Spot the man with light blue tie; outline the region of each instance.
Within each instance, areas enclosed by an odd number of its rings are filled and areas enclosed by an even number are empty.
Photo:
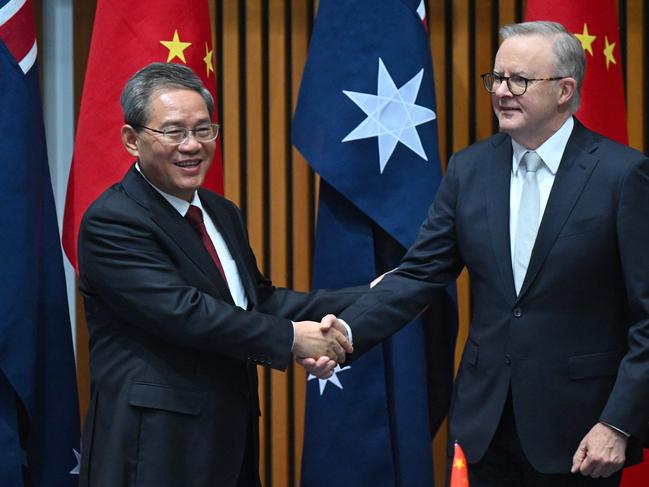
[[[581,43],[561,25],[545,21],[508,25],[501,30],[502,41],[492,71],[482,75],[502,132],[455,154],[417,239],[398,268],[338,317],[353,329],[354,359],[410,321],[429,302],[432,291],[453,282],[465,266],[469,271],[472,301],[470,330],[460,365],[451,405],[449,440],[459,441],[468,457],[471,487],[544,486],[618,486],[623,466],[641,461],[641,443],[649,422],[649,160],[645,155],[589,131],[575,117],[586,65]]]

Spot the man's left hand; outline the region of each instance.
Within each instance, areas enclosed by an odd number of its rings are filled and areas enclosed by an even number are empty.
[[[580,473],[585,476],[589,476],[594,478],[603,477],[608,477],[623,467],[625,459],[625,453],[627,442],[627,438],[625,435],[611,427],[602,423],[597,423],[587,434],[580,443],[578,448],[573,457],[573,461],[571,473]]]

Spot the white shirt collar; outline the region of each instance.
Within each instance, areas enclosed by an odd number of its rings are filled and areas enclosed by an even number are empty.
[[[194,192],[193,198],[191,204],[184,200],[161,190],[147,179],[145,175],[142,172],[138,162],[135,163],[136,170],[137,170],[147,182],[149,184],[167,200],[184,218],[190,206],[191,205],[198,206],[203,212],[204,210],[202,204],[197,191]]]
[[[541,157],[544,163],[553,175],[556,175],[561,160],[574,126],[574,120],[571,115],[556,132],[539,147],[536,150],[537,154]],[[512,139],[513,156],[512,169],[514,176],[517,175],[521,159],[525,153],[529,150]]]

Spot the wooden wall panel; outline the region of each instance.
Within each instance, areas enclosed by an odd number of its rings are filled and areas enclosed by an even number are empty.
[[[286,0],[275,0],[268,12],[268,41],[266,45],[268,57],[268,83],[267,88],[269,113],[267,131],[269,135],[269,150],[270,216],[270,250],[269,275],[275,284],[284,287],[288,285],[287,260],[288,228],[287,213],[288,205],[287,150],[290,140],[287,136],[287,122],[289,115],[286,103],[287,98],[286,93],[287,80],[286,75]],[[287,485],[289,461],[289,427],[291,423],[288,417],[288,374],[273,369],[271,376],[272,394],[272,485]]]
[[[626,53],[625,62],[626,68],[625,79],[626,83],[627,115],[629,139],[629,145],[641,151],[647,151],[647,124],[644,115],[648,107],[647,87],[646,83],[647,77],[647,34],[646,30],[649,25],[649,10],[644,1],[626,1],[627,10],[625,15],[627,22],[625,27],[626,35]]]
[[[217,34],[215,45],[216,61],[217,66],[222,66],[222,73],[218,73],[221,86],[221,92],[217,94],[221,115],[220,119],[222,126],[221,136],[222,140],[224,188],[225,196],[241,207],[242,203],[241,150],[242,139],[241,130],[240,111],[242,107],[240,81],[242,64],[240,57],[240,37],[245,34],[240,33],[241,27],[239,20],[240,4],[237,0],[224,0],[218,7],[215,12],[217,19],[216,24],[221,26],[221,30]]]
[[[225,195],[240,206],[247,220],[252,246],[261,269],[277,284],[304,291],[310,288],[314,224],[317,198],[317,178],[290,141],[290,125],[317,7],[317,0],[216,0],[210,3],[214,22],[219,112],[222,125]],[[453,152],[491,134],[497,129],[488,96],[482,86],[479,74],[490,70],[498,43],[497,29],[502,25],[521,20],[525,4],[524,0],[426,0],[431,48],[435,73],[440,154],[443,168]],[[293,364],[286,374],[259,368],[260,390],[263,416],[261,422],[261,477],[265,487],[299,486],[304,416],[306,373]],[[644,118],[649,102],[646,94],[649,10],[642,0],[619,0],[622,45],[625,70],[630,144],[643,151],[649,146],[649,127]],[[75,1],[75,87],[77,91],[77,107],[83,81],[96,0]],[[470,312],[469,282],[464,273],[458,282],[460,310],[459,352],[467,335]],[[446,464],[445,446],[447,437],[445,424],[433,441],[438,485],[442,485]],[[80,394],[82,405],[87,404],[87,354],[79,350]],[[80,319],[80,348],[85,348],[83,319]]]

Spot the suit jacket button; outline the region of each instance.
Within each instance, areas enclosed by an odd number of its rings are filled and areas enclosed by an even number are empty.
[[[514,317],[519,318],[521,317],[523,313],[521,308],[518,307],[514,309],[513,312]]]
[[[510,354],[505,354],[505,363],[508,365],[512,364],[511,363],[511,358]]]

